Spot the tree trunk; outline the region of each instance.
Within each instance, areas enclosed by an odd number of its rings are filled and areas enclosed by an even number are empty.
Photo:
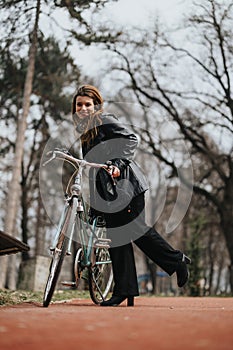
[[[22,191],[21,199],[22,217],[21,221],[22,237],[24,243],[28,244],[28,189],[26,183],[26,179],[22,173],[22,180],[21,193]],[[22,253],[22,260],[25,261],[29,259],[29,252],[27,251]]]
[[[27,117],[29,112],[30,104],[30,98],[32,91],[34,74],[35,66],[35,61],[37,41],[37,35],[38,25],[40,10],[40,0],[37,0],[36,16],[33,30],[32,35],[32,40],[31,45],[29,51],[29,58],[27,72],[25,80],[23,100],[23,104],[22,113],[18,120],[17,129],[16,146],[14,158],[13,167],[12,178],[9,187],[7,199],[7,209],[5,221],[4,230],[7,234],[14,236],[16,235],[15,228],[15,224],[18,211],[18,206],[20,194],[20,187],[21,167],[23,156],[24,149],[25,133],[27,126]],[[16,289],[16,268],[15,263],[10,265],[8,271],[9,271],[8,286],[9,289]],[[0,289],[5,286],[7,271],[7,259],[4,259],[4,265],[1,264]]]
[[[47,248],[49,247],[45,247],[45,234],[47,218],[48,217],[42,201],[40,190],[38,188],[38,196],[37,211],[36,222],[37,220],[36,227],[36,241],[35,254],[38,255],[44,255],[45,253],[45,248],[47,252]],[[46,120],[46,114],[44,113],[41,117],[41,126],[42,138],[39,149],[38,158],[39,160],[42,156],[42,153],[46,145],[47,141],[50,136],[49,130],[49,126]],[[38,175],[38,183],[39,181],[39,173]],[[38,170],[39,168],[39,163],[38,165]]]
[[[217,295],[218,292],[221,292],[221,294],[224,290],[221,289],[220,280],[221,282],[221,277],[224,265],[224,253],[223,255],[222,253],[221,258],[219,262],[218,267],[217,279],[215,288],[214,293],[214,295]]]
[[[231,293],[233,296],[233,231],[233,221],[232,210],[230,214],[229,208],[228,210],[226,209],[223,213],[221,217],[221,225],[223,229],[224,235],[226,240],[226,244],[228,249],[230,261],[229,272],[229,278]]]
[[[37,213],[36,220],[37,218],[36,228],[36,238],[35,255],[44,255],[45,251],[45,231],[46,215],[40,193],[38,193],[38,200]]]
[[[228,251],[230,260],[229,273],[231,293],[233,296],[233,165],[231,162],[231,176],[229,176],[225,184],[224,198],[223,199],[220,213],[221,225],[225,238]]]

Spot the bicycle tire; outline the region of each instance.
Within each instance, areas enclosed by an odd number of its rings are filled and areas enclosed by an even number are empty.
[[[55,248],[55,249],[52,260],[50,265],[49,274],[44,292],[43,303],[43,307],[48,307],[51,301],[57,282],[61,269],[62,264],[66,253],[68,243],[68,239],[64,236],[62,244],[61,249],[59,249]]]
[[[94,245],[92,254],[94,258],[94,264],[88,268],[88,274],[89,290],[90,296],[92,300],[95,304],[99,304],[103,301],[107,299],[108,295],[112,288],[113,282],[113,278],[112,265],[108,249],[107,247],[95,247]],[[102,239],[105,235],[105,228],[97,228],[96,235]]]
[[[74,270],[75,282],[77,289],[79,284],[80,280],[82,271],[81,265],[80,264],[83,257],[83,252],[82,248],[79,248],[77,251],[74,264]]]
[[[61,269],[63,261],[66,255],[69,240],[69,236],[73,227],[73,223],[74,223],[77,212],[78,198],[74,197],[71,205],[68,210],[64,219],[64,223],[61,229],[60,236],[59,236],[57,245],[54,251],[49,270],[49,274],[44,292],[43,301],[43,306],[48,307],[51,301],[58,279]]]

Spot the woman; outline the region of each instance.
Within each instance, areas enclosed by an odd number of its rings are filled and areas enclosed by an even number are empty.
[[[103,216],[105,220],[108,234],[112,241],[110,250],[114,277],[114,288],[112,296],[109,300],[101,302],[101,306],[116,306],[127,299],[129,307],[134,305],[134,296],[139,295],[132,241],[154,262],[170,275],[176,272],[178,287],[184,286],[189,276],[187,265],[192,261],[180,251],[172,248],[154,229],[146,225],[144,209],[145,205],[144,195],[148,188],[147,183],[140,169],[133,160],[134,153],[137,146],[137,137],[120,123],[115,116],[103,113],[103,99],[98,89],[90,85],[84,85],[79,88],[73,98],[72,109],[73,118],[76,129],[81,135],[83,157],[89,161],[109,164],[107,172],[103,169],[98,171],[92,170],[90,174],[90,186],[91,216]]]

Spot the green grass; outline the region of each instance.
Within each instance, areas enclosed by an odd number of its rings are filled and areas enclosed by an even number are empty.
[[[17,305],[17,304],[34,302],[37,303],[42,303],[43,297],[43,292],[24,291],[20,290],[15,291],[5,290],[0,290],[0,306],[4,306]],[[79,298],[85,299],[90,298],[89,293],[88,291],[66,290],[57,290],[59,291],[55,291],[52,300],[52,302],[57,301],[63,301],[72,299]]]

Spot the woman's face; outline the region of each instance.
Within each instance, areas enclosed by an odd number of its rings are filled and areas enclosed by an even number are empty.
[[[90,114],[94,113],[94,104],[93,99],[87,96],[77,96],[76,101],[76,112],[81,120],[82,119],[83,119],[90,116]]]

